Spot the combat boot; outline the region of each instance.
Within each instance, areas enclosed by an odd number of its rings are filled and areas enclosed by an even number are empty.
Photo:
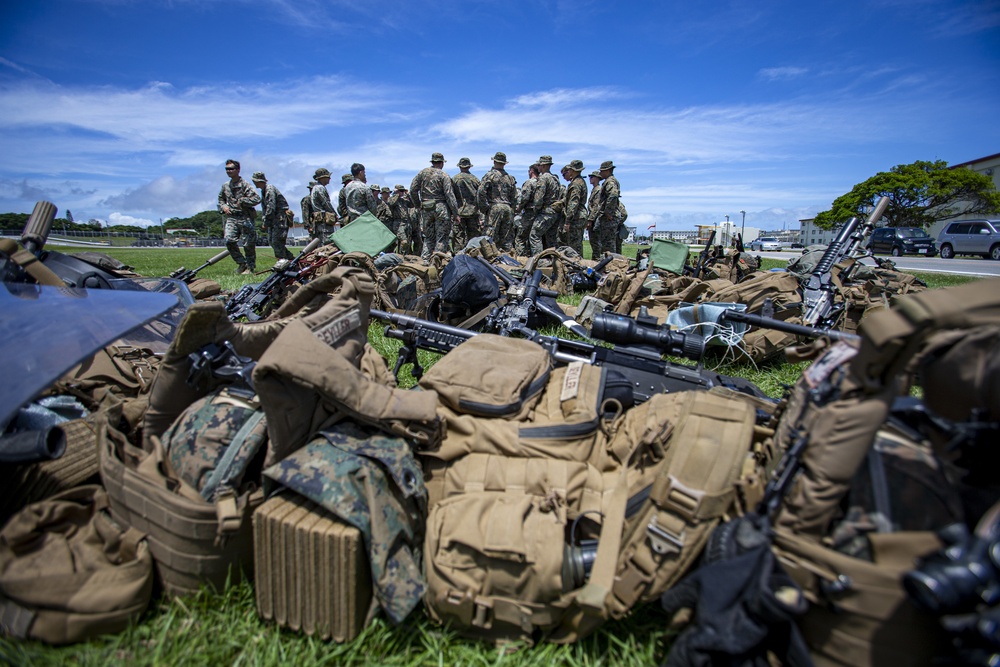
[[[187,384],[191,363],[188,355],[211,343],[220,344],[227,340],[239,355],[257,360],[292,318],[250,323],[234,323],[229,320],[223,303],[215,301],[193,303],[188,309],[169,348],[165,354],[153,383],[143,429],[143,445],[150,450],[150,437],[161,435],[187,406],[207,393],[214,387],[201,385],[194,387]]]

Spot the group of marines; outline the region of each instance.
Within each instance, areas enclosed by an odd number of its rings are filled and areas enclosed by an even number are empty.
[[[593,258],[602,256],[605,251],[620,252],[626,211],[620,200],[620,185],[614,174],[615,165],[609,160],[588,175],[592,189],[588,194],[583,162],[575,159],[560,169],[565,185],[552,172],[553,158],[545,154],[529,167],[527,180],[519,187],[515,178],[505,170],[506,154],[495,152],[492,167],[481,179],[470,172],[473,166],[468,156],[458,159],[459,172],[452,177],[444,171],[445,156],[433,152],[429,165],[415,176],[409,188],[399,183],[393,189],[368,183],[364,164],[356,163],[343,175],[336,206],[327,187],[333,177],[327,168],[316,169],[307,194],[300,202],[303,223],[311,237],[321,239],[370,212],[396,235],[396,253],[418,255],[427,262],[433,253],[459,251],[474,237],[489,235],[501,251],[521,256],[535,255],[550,247],[569,246],[582,256],[584,233],[588,229]],[[264,230],[278,260],[293,257],[284,244],[292,217],[284,196],[258,171],[251,177],[260,195],[239,176],[239,163],[230,159],[225,166],[230,179],[219,193],[219,210],[226,218],[225,241],[231,255],[239,266],[238,272],[255,270],[254,206],[261,204]],[[239,252],[239,245],[245,247],[246,259]]]

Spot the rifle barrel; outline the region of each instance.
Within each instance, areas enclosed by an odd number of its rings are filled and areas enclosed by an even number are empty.
[[[758,327],[772,329],[798,335],[814,338],[826,336],[833,340],[842,341],[860,341],[860,336],[832,329],[826,329],[798,324],[738,311],[734,309],[727,309],[722,315],[722,319],[739,322]]]

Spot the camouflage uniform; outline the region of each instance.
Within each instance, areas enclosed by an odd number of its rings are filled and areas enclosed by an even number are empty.
[[[554,244],[553,228],[557,220],[557,215],[552,206],[560,197],[560,186],[556,176],[546,171],[539,175],[532,199],[531,205],[535,214],[528,231],[529,253],[535,256]],[[552,164],[552,157],[543,155],[539,160],[539,165]]]
[[[266,182],[263,172],[255,172],[253,176],[255,183],[262,182],[261,191],[262,227],[267,236],[269,244],[272,248],[276,259],[293,259],[294,257],[286,246],[289,222],[287,213],[289,209],[287,201],[281,192],[272,184]]]
[[[378,205],[371,189],[366,183],[356,178],[346,185],[344,189],[347,212],[345,219],[345,224],[357,219],[366,212],[370,212],[374,215],[377,215]]]
[[[388,228],[395,234],[392,221],[393,217],[387,199],[380,198],[378,201],[376,217]],[[382,196],[391,192],[388,187],[382,187],[381,191]]]
[[[420,210],[420,223],[423,246],[420,257],[424,260],[429,260],[433,252],[449,252],[452,220],[458,215],[458,204],[454,194],[451,178],[439,167],[430,166],[420,171],[413,180],[410,188],[411,198]],[[434,153],[432,157],[432,164],[444,161],[442,154]]]
[[[535,216],[534,204],[535,194],[539,187],[539,178],[536,174],[524,182],[520,190],[514,215],[520,214],[520,222],[515,228],[514,251],[516,256],[526,256],[530,254],[530,244],[529,239]]]
[[[605,252],[615,252],[617,246],[616,239],[619,223],[618,219],[620,186],[613,173],[604,177],[598,191],[597,201],[590,213],[592,223],[591,234],[592,255],[595,259]],[[601,165],[602,171],[613,168],[613,164],[610,160]]]
[[[238,175],[222,186],[218,198],[218,211],[224,215],[225,226],[224,240],[230,255],[239,266],[240,271],[247,269],[254,272],[256,266],[256,233],[254,221],[255,211],[254,207],[262,201],[254,186]],[[223,206],[229,206],[230,214],[222,213]],[[241,244],[245,249],[246,257],[242,255],[239,249]]]
[[[588,221],[586,204],[587,196],[587,185],[582,176],[578,173],[567,185],[563,201],[563,212],[565,219],[564,227],[565,235],[565,244],[572,248],[583,257],[583,235]],[[575,169],[575,164],[571,163],[570,167]],[[582,162],[579,166],[581,171],[583,167]]]
[[[411,231],[409,198],[403,185],[396,185],[394,191],[389,200],[388,205],[391,215],[391,228],[397,239],[397,252],[408,255],[411,251]]]
[[[309,193],[300,200],[301,219],[303,225],[310,235],[310,237],[313,237],[312,209],[311,202],[311,190],[316,184],[315,182],[311,181],[308,186]]]
[[[323,184],[318,183],[313,188],[311,194],[311,206],[314,218],[323,212],[336,214],[327,189]],[[313,237],[318,238],[325,242],[330,234],[336,231],[337,227],[335,223],[333,224],[316,219],[313,220]]]
[[[349,421],[342,421],[322,432],[310,442],[264,472],[265,476],[312,500],[361,532],[368,554],[375,597],[393,624],[401,622],[419,605],[426,588],[422,565],[422,549],[427,497],[420,466],[414,458],[407,441],[375,431],[371,432]]]
[[[485,234],[491,237],[498,248],[503,252],[511,252],[513,248],[513,210],[517,197],[516,180],[501,167],[496,167],[497,163],[506,164],[506,155],[498,152],[494,157],[494,167],[484,175],[479,188],[477,200],[478,208],[486,217]]]
[[[478,212],[476,206],[481,181],[472,173],[461,172],[452,177],[453,187],[457,203],[459,204],[459,221],[453,230],[453,246],[456,250],[465,247],[470,239],[481,235],[482,231]],[[457,164],[461,167],[472,167],[471,163],[468,158],[461,158]]]
[[[344,174],[342,177],[342,187],[338,192],[338,196],[337,213],[340,218],[345,219],[348,217],[348,211],[346,197],[346,186],[353,180],[353,176],[350,174]]]

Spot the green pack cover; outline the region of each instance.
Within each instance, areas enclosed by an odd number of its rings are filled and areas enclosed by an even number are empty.
[[[364,252],[371,256],[375,256],[390,247],[396,240],[394,233],[369,212],[365,212],[363,215],[330,235],[328,239],[337,245],[344,253],[359,252]]]

